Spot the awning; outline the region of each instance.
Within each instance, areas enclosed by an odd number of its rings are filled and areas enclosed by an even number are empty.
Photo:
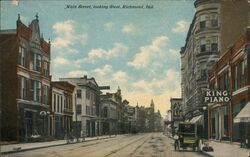
[[[248,102],[242,110],[241,108],[241,110],[234,119],[234,123],[246,122],[250,122],[250,102]]]
[[[204,115],[201,115],[194,117],[189,121],[192,123],[198,123],[202,124],[203,116]]]

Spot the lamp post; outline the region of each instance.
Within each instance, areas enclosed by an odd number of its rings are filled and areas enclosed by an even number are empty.
[[[207,108],[208,110],[207,106],[203,106],[202,108],[203,112],[203,137],[204,139],[208,139],[207,134],[208,136],[208,126],[207,128],[208,122],[208,118],[207,120],[208,116],[208,115],[207,111],[208,112]]]

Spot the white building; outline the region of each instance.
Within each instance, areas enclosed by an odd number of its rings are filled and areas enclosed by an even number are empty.
[[[100,121],[99,117],[100,105],[100,90],[94,78],[89,78],[88,79],[86,75],[84,77],[76,78],[60,78],[60,80],[65,81],[67,81],[76,86],[76,87],[73,94],[74,96],[73,103],[74,101],[75,106],[73,106],[73,110],[75,111],[73,116],[74,128],[77,134],[82,137],[89,137],[96,136],[100,134]]]

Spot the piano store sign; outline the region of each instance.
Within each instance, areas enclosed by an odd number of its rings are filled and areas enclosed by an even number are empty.
[[[230,95],[229,91],[213,90],[206,90],[205,93],[204,102],[207,103],[226,103],[230,101]]]

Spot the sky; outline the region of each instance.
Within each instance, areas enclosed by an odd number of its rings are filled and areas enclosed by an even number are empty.
[[[27,25],[34,19],[37,12],[39,17],[40,33],[42,33],[45,40],[51,40],[51,70],[52,80],[57,80],[62,77],[81,77],[85,75],[95,78],[98,85],[103,86],[109,85],[111,88],[109,92],[115,92],[119,86],[122,91],[123,99],[127,99],[130,103],[130,105],[149,106],[152,98],[154,102],[156,110],[160,110],[161,114],[165,115],[170,106],[170,97],[181,97],[180,80],[180,48],[184,45],[188,29],[195,12],[194,5],[194,0],[80,0],[40,0],[15,0],[9,1],[5,0],[1,2],[1,29],[16,29],[16,21],[19,13],[23,23]],[[143,6],[143,8],[122,8],[124,5]],[[78,8],[79,5],[87,7],[91,5],[91,8]],[[120,6],[120,8],[111,8],[111,5],[116,6]],[[70,4],[71,8],[67,8]]]

